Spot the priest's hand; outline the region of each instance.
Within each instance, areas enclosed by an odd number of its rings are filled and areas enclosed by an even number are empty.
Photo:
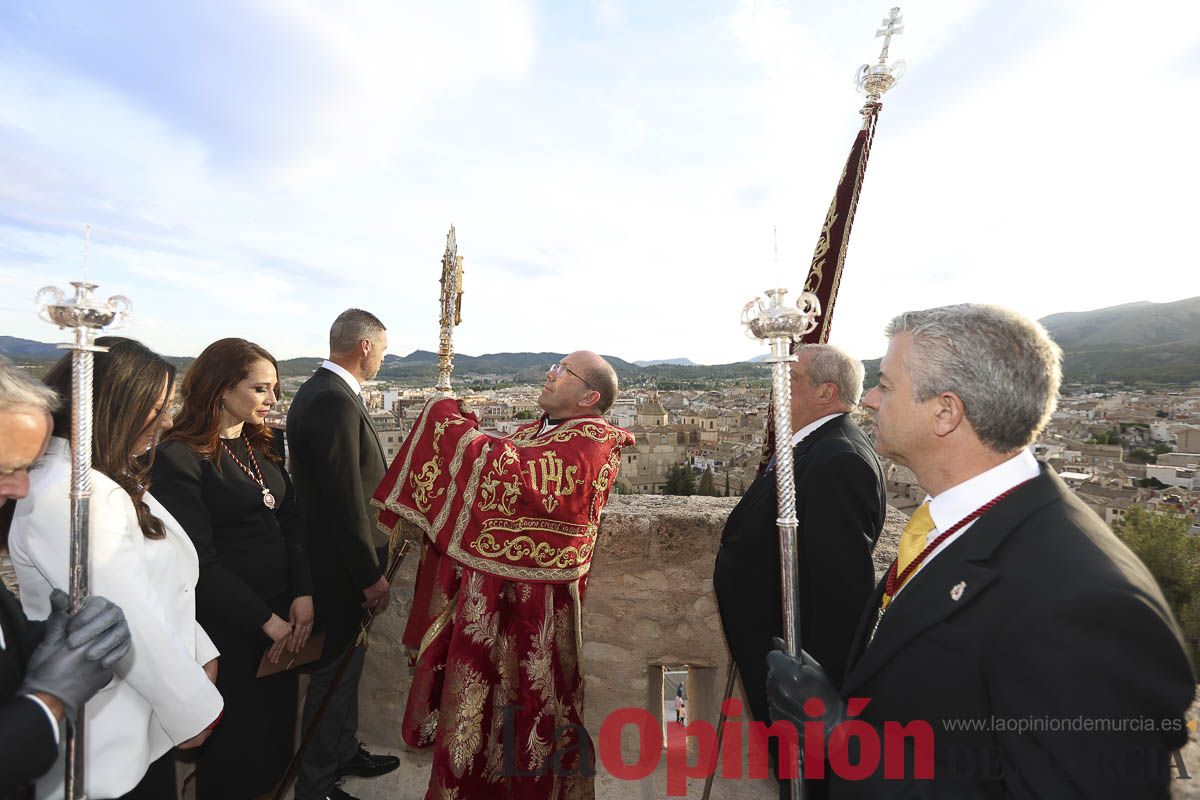
[[[803,741],[805,722],[823,721],[827,740],[831,730],[846,718],[845,703],[819,663],[802,649],[798,657],[789,655],[782,640],[774,636],[773,641],[776,648],[767,655],[768,669],[766,687],[771,719],[775,721],[788,720],[795,726],[799,737]],[[811,704],[806,710],[805,703],[817,699],[821,704]]]

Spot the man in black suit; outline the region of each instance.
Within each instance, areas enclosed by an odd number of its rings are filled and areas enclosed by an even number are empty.
[[[791,396],[792,454],[795,469],[800,632],[803,644],[836,677],[842,673],[855,627],[874,585],[874,568],[871,554],[885,517],[884,481],[880,463],[867,437],[848,415],[862,395],[864,367],[838,348],[827,345],[804,345],[791,365]],[[769,723],[766,693],[766,657],[782,627],[776,475],[772,466],[753,482],[725,524],[714,573],[714,585],[728,646],[733,654],[753,719]],[[788,796],[788,782],[781,780],[781,796]]]
[[[876,449],[911,469],[930,498],[914,515],[902,538],[894,576],[880,583],[858,627],[840,694],[816,665],[772,651],[767,689],[775,719],[791,719],[807,733],[825,728],[831,797],[896,797],[1167,798],[1175,750],[1188,740],[1184,717],[1195,692],[1194,677],[1175,621],[1156,582],[1136,556],[1028,450],[1057,405],[1061,353],[1041,326],[997,306],[962,305],[905,313],[892,321],[879,384],[863,401],[876,415]],[[873,754],[862,776],[851,780],[846,742],[861,742],[864,736],[880,737],[893,758],[887,770]],[[868,723],[851,725],[840,725],[848,714]],[[896,725],[910,725],[902,741]]]
[[[387,539],[376,529],[374,509],[368,503],[386,470],[383,448],[360,396],[362,382],[375,378],[387,346],[386,329],[376,316],[357,308],[341,313],[330,329],[330,357],[298,391],[289,410],[286,427],[290,466],[299,501],[307,519],[316,616],[326,631],[325,656],[311,675],[302,723],[306,731],[347,649],[354,647],[364,608],[379,612],[388,606],[389,586],[384,575]],[[372,777],[394,770],[400,763],[398,757],[370,755],[357,741],[358,689],[365,649],[359,647],[333,693],[313,739],[304,754],[297,775],[296,800],[353,799],[336,784],[345,775]]]
[[[57,589],[50,599],[54,610],[48,621],[29,622],[16,598],[0,584],[0,798],[19,797],[30,783],[51,768],[58,757],[59,721],[74,715],[78,708],[112,679],[112,665],[129,649],[129,634],[121,611],[99,595],[91,597],[77,614],[67,615],[68,597]],[[10,501],[26,497],[29,487],[28,470],[45,449],[52,430],[51,412],[59,405],[55,394],[0,358],[0,546],[5,543],[13,505]]]

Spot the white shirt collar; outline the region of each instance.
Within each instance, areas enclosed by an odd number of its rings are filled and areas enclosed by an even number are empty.
[[[811,422],[793,434],[791,441],[791,447],[794,448],[802,442],[808,436],[827,422],[845,414],[847,412],[838,412],[838,413],[827,415]]]
[[[326,359],[321,366],[334,373],[344,380],[350,388],[354,394],[361,394],[362,387],[358,380],[343,367]]]
[[[1039,464],[1027,448],[1021,450],[1018,454],[986,471],[942,492],[929,500],[931,517],[937,528],[928,535],[931,540],[989,501],[1020,484],[1039,475]]]

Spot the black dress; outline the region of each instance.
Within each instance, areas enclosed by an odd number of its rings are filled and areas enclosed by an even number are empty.
[[[220,651],[217,686],[225,701],[224,716],[200,751],[197,772],[197,800],[239,800],[257,797],[271,790],[281,778],[291,756],[297,709],[297,676],[294,670],[262,678],[255,677],[262,654],[273,643],[261,629],[273,613],[288,621],[292,599],[313,593],[309,565],[304,547],[305,533],[288,472],[256,449],[257,466],[276,501],[275,510],[265,507],[261,487],[219,446],[217,461],[201,457],[180,441],[170,441],[157,449],[152,474],[152,493],[186,530],[199,555],[200,574],[197,586],[197,618]],[[222,440],[248,468],[254,469],[244,438]]]

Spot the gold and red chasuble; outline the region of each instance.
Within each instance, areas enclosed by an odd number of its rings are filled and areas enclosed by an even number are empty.
[[[477,419],[441,394],[428,402],[375,494],[380,527],[390,533],[404,520],[417,526],[425,535],[404,642],[415,654],[413,677],[401,730],[406,742],[415,747],[434,746],[434,763],[426,798],[592,799],[593,748],[582,723],[581,604],[602,510],[619,469],[621,448],[633,443],[632,435],[599,417],[572,418],[539,436],[540,422],[522,427],[509,438],[480,432]]]

